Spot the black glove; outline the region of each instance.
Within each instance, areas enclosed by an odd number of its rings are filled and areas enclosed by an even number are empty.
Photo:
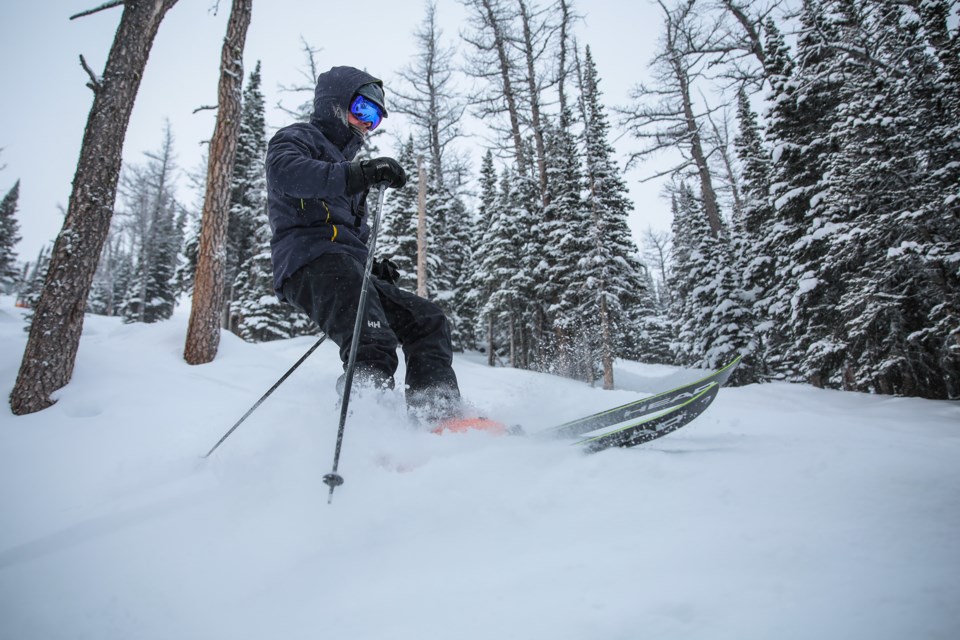
[[[347,193],[352,195],[381,183],[385,183],[392,188],[402,188],[406,183],[407,178],[403,169],[397,161],[387,156],[374,159],[351,163],[348,167],[347,178]]]
[[[385,259],[375,260],[372,267],[372,274],[379,279],[390,284],[395,284],[399,281],[400,273],[397,265],[391,260],[384,258]]]

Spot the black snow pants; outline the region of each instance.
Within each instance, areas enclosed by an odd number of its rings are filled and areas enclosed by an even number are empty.
[[[438,420],[453,416],[459,409],[460,395],[456,376],[452,367],[452,346],[448,322],[441,309],[431,302],[372,276],[366,318],[362,326],[355,374],[359,382],[392,387],[398,365],[397,346],[402,347],[406,366],[405,390],[408,407],[427,419]],[[314,320],[333,342],[339,346],[341,359],[346,367],[353,338],[353,331],[362,288],[364,265],[355,257],[342,253],[328,253],[311,262],[292,275],[283,285],[283,296]]]

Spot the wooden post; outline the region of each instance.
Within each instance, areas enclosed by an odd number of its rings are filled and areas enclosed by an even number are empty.
[[[427,298],[427,272],[426,268],[427,252],[426,207],[426,186],[427,180],[422,155],[417,159],[419,185],[418,192],[418,221],[417,244],[418,248],[417,261],[417,296]]]

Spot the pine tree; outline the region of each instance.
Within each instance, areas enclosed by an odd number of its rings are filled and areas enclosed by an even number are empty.
[[[588,230],[591,226],[590,211],[581,198],[583,180],[580,163],[581,152],[571,129],[572,118],[568,110],[555,122],[547,121],[545,133],[547,185],[546,204],[539,226],[539,232],[544,240],[544,250],[535,272],[536,298],[545,309],[546,321],[552,330],[544,336],[540,351],[544,369],[563,376],[593,380],[596,369],[594,359],[584,352],[584,336],[593,329],[583,316],[583,308],[592,295],[583,276],[581,260],[593,251],[594,241]]]
[[[702,206],[688,184],[681,181],[672,198],[672,230],[674,238],[674,258],[669,276],[669,286],[674,293],[671,313],[676,323],[676,338],[671,350],[677,355],[679,365],[696,366],[701,365],[701,355],[707,351],[706,332],[713,299],[701,284],[710,281],[714,267],[704,246],[709,244],[710,233]]]
[[[624,335],[624,341],[621,347],[621,357],[657,364],[674,364],[677,360],[671,348],[673,340],[673,327],[668,314],[668,310],[661,302],[657,294],[656,284],[648,268],[644,268],[642,275],[645,286],[636,303],[626,307],[627,324],[632,330]]]
[[[397,266],[400,276],[397,286],[412,291],[416,291],[417,247],[417,200],[419,185],[419,175],[411,169],[408,173],[408,182],[402,189],[391,190],[385,199],[384,210],[381,215],[377,244],[377,257],[392,260]],[[416,161],[414,140],[412,134],[400,149],[396,160],[404,167],[416,167]]]
[[[598,350],[595,355],[603,370],[604,388],[613,389],[613,361],[631,333],[638,328],[629,324],[630,316],[626,309],[637,304],[648,285],[643,276],[644,272],[627,220],[632,207],[627,197],[627,189],[615,160],[615,152],[609,140],[609,126],[599,87],[599,78],[589,47],[586,48],[584,70],[584,99],[588,121],[584,125],[584,160],[587,183],[586,207],[589,212],[591,240],[594,246],[579,267],[590,295],[582,309],[584,320],[596,318],[594,333]]]
[[[19,231],[19,224],[16,218],[18,204],[20,181],[18,180],[0,202],[0,287],[7,287],[13,284],[19,277],[19,271],[16,266],[16,258],[15,247],[20,240]]]
[[[303,326],[303,322],[296,319],[298,315],[292,307],[280,302],[274,291],[270,240],[271,234],[265,202],[259,216],[253,220],[255,232],[252,245],[258,250],[242,264],[235,285],[237,299],[232,304],[231,313],[237,320],[237,331],[242,339],[253,342],[262,342],[286,338],[311,332]]]
[[[825,384],[824,374],[843,359],[843,344],[830,339],[824,328],[836,326],[837,297],[833,291],[815,276],[818,264],[827,257],[825,243],[818,241],[824,221],[808,218],[809,204],[822,198],[826,188],[826,164],[833,147],[831,131],[841,99],[842,76],[830,73],[835,52],[829,48],[827,40],[834,27],[825,17],[818,3],[805,2],[801,16],[802,29],[798,42],[796,67],[779,61],[779,71],[787,76],[771,74],[771,110],[767,132],[772,150],[772,166],[769,197],[776,221],[763,247],[764,254],[778,257],[774,277],[775,299],[770,306],[769,323],[789,330],[782,343],[768,346],[768,362],[794,379],[806,379],[816,384]]]
[[[184,233],[181,250],[178,256],[174,279],[174,289],[177,294],[192,296],[193,286],[196,270],[199,246],[200,218],[199,213],[185,213],[185,218],[182,224]]]
[[[496,172],[492,151],[488,150],[483,158],[479,178],[480,193],[472,237],[471,258],[468,283],[465,288],[464,307],[470,309],[469,316],[475,324],[477,336],[482,336],[490,367],[495,365],[497,350],[502,331],[497,330],[502,311],[490,303],[490,299],[498,289],[499,285],[509,274],[510,265],[513,258],[509,238],[498,235],[509,228],[502,208],[503,200],[499,197]]]
[[[518,360],[516,337],[516,328],[519,322],[520,292],[514,288],[514,277],[520,269],[520,246],[516,230],[516,175],[507,167],[502,171],[497,199],[491,203],[489,192],[484,199],[489,203],[489,209],[478,211],[479,215],[487,219],[488,234],[482,251],[478,253],[471,281],[469,298],[479,307],[479,316],[487,330],[488,354],[491,365],[497,353],[507,354],[511,365],[515,366]]]
[[[855,7],[842,2],[827,3],[837,24],[837,37],[848,49],[855,43],[865,47],[877,64],[866,64],[858,58],[835,57],[835,68],[846,76],[835,134],[837,151],[830,156],[828,194],[814,205],[811,215],[823,218],[831,228],[826,237],[830,258],[816,275],[840,291],[839,311],[841,323],[832,340],[845,343],[844,358],[825,380],[831,387],[946,398],[960,381],[958,362],[942,362],[940,345],[950,343],[949,331],[939,336],[929,330],[929,319],[957,300],[957,292],[942,276],[952,271],[940,258],[941,251],[960,248],[956,233],[950,234],[942,215],[943,188],[956,187],[959,171],[953,169],[953,185],[929,178],[949,168],[955,155],[927,131],[943,132],[943,123],[951,118],[938,98],[951,93],[937,61],[923,37],[919,16],[901,6],[871,1]],[[934,239],[945,232],[952,239],[940,244]],[[955,120],[947,126],[957,132]],[[932,340],[918,338],[926,332]]]
[[[484,350],[490,349],[489,328],[482,321],[480,310],[482,303],[477,294],[476,281],[480,263],[490,237],[491,213],[495,210],[497,195],[497,176],[492,151],[488,149],[482,158],[478,182],[479,190],[477,208],[471,220],[468,235],[469,259],[464,266],[464,281],[458,293],[457,303],[463,322],[463,329],[468,348]],[[492,350],[488,355],[488,364],[494,365]]]
[[[101,315],[114,316],[118,314],[123,300],[132,284],[133,266],[131,252],[124,246],[127,240],[125,232],[116,223],[112,228],[102,253],[88,302],[88,312]]]
[[[266,186],[263,163],[267,147],[265,113],[265,101],[261,89],[261,65],[258,61],[243,90],[237,146],[230,192],[229,221],[227,232],[227,256],[224,281],[225,285],[224,305],[228,308],[226,328],[240,334],[238,310],[240,306],[272,292],[272,285],[266,290],[238,291],[240,279],[247,287],[259,279],[243,272],[246,263],[264,250],[263,245],[257,242],[259,228],[265,221],[262,216],[264,207]]]
[[[467,291],[463,287],[472,258],[470,233],[473,227],[472,216],[464,201],[462,193],[464,186],[447,178],[444,189],[448,193],[444,215],[444,228],[441,238],[441,257],[448,282],[444,308],[451,325],[451,330],[454,347],[458,349],[474,348],[475,342],[469,314],[465,312]]]
[[[24,279],[24,284],[18,295],[17,302],[18,306],[34,310],[39,301],[48,272],[53,248],[50,244],[40,248],[36,261],[33,264],[31,269]],[[33,318],[32,311],[24,317],[26,324],[24,331],[30,332]]]
[[[176,164],[173,149],[173,136],[168,123],[160,151],[146,154],[149,161],[143,166],[130,166],[123,179],[122,190],[125,210],[120,212],[120,218],[126,220],[126,228],[132,235],[131,245],[136,253],[135,269],[132,284],[125,293],[120,312],[126,322],[154,322],[169,318],[173,312],[176,296],[173,282],[182,233],[176,226],[179,208],[174,197]]]
[[[769,253],[768,239],[774,237],[774,212],[768,201],[770,167],[769,154],[764,146],[757,116],[750,107],[749,98],[742,90],[738,97],[738,111],[739,133],[735,141],[736,152],[742,168],[742,208],[734,215],[731,233],[731,246],[742,285],[743,304],[749,309],[757,343],[754,364],[757,376],[764,379],[773,375],[768,364],[785,342],[787,333],[783,327],[767,320],[772,316],[771,309],[776,300],[775,291],[776,255]]]
[[[230,287],[226,300],[229,305],[229,328],[245,340],[257,342],[285,338],[311,331],[290,307],[279,301],[274,290],[270,242],[271,235],[266,200],[266,182],[263,162],[267,147],[264,97],[261,91],[261,66],[259,61],[249,77],[243,93],[236,155],[231,190],[230,219],[228,231],[228,249],[230,253],[227,270]]]
[[[522,368],[537,368],[545,365],[538,357],[545,345],[546,339],[544,335],[549,329],[546,325],[542,302],[536,298],[535,277],[537,268],[545,251],[545,238],[541,226],[543,218],[538,178],[530,172],[521,175],[515,167],[517,184],[512,194],[516,201],[507,205],[507,209],[512,211],[512,232],[517,248],[517,270],[511,275],[509,287],[517,297],[513,313],[514,349],[512,365]],[[528,166],[532,165],[533,145],[528,142],[523,147],[524,161]]]

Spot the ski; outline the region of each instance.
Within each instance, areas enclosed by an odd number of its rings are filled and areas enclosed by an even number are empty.
[[[576,437],[600,429],[675,407],[684,405],[694,398],[700,395],[712,385],[721,386],[727,381],[740,362],[741,357],[739,356],[724,367],[702,378],[683,386],[653,395],[607,410],[567,422],[542,432],[543,436],[563,438]]]
[[[664,436],[688,424],[703,413],[717,396],[720,386],[718,382],[711,382],[683,402],[658,413],[644,416],[640,419],[601,433],[583,438],[574,443],[590,453],[596,452],[613,447],[632,447]]]

